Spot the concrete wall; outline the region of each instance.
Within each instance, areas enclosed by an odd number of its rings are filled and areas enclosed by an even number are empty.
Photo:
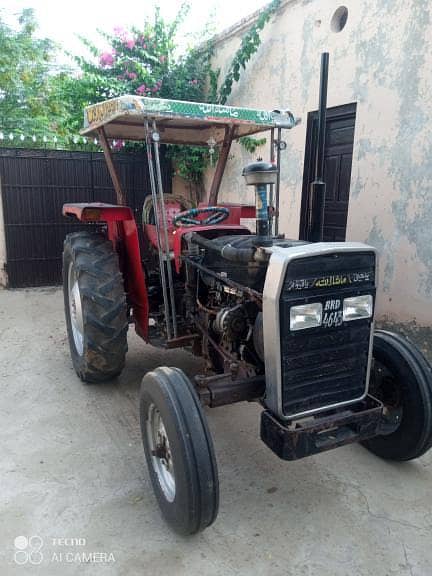
[[[269,109],[288,107],[303,120],[300,126],[284,134],[288,145],[283,157],[281,199],[281,229],[290,237],[298,238],[307,113],[317,108],[320,53],[326,50],[330,52],[328,107],[357,101],[357,112],[347,233],[347,240],[366,241],[380,250],[380,292],[378,302],[378,314],[381,319],[422,327],[432,326],[432,133],[429,123],[432,113],[432,3],[428,0],[342,0],[349,12],[345,28],[336,34],[331,27],[331,18],[342,2],[335,0],[285,1],[279,12],[262,33],[262,44],[233,90],[229,103]],[[225,174],[220,197],[225,200],[252,199],[252,191],[246,189],[240,170],[252,157],[239,146],[235,145]],[[218,40],[214,64],[221,67],[222,78],[234,51],[239,45],[247,21]]]

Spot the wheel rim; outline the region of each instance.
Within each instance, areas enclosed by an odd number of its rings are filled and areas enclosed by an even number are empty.
[[[84,329],[83,322],[82,304],[78,281],[76,277],[75,270],[72,262],[70,264],[68,274],[68,298],[72,332],[75,346],[77,353],[81,356],[83,352]]]
[[[384,407],[383,416],[388,422],[389,426],[389,430],[393,431],[400,426],[403,415],[403,396],[396,376],[391,369],[382,363],[374,359],[373,366],[373,378],[371,384],[371,393],[382,402]],[[386,430],[384,425],[383,430]]]
[[[153,469],[157,476],[160,485],[165,497],[169,502],[173,502],[176,491],[176,487],[173,463],[170,445],[163,421],[159,411],[154,404],[149,405],[146,429],[148,442],[151,454],[151,461]]]

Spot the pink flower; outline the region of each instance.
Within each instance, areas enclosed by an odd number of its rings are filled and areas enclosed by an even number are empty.
[[[166,60],[166,56],[162,55],[159,57],[159,61],[162,63],[164,63]]]
[[[142,45],[144,49],[147,49],[147,44],[145,43]]]
[[[136,93],[140,95],[142,95],[146,93],[147,89],[145,84],[142,84],[136,89]]]
[[[128,75],[129,79],[133,80],[137,79],[137,74],[134,72],[129,72]]]
[[[123,140],[113,140],[111,146],[113,150],[117,151],[121,149],[121,148],[125,146],[125,141]]]
[[[192,85],[198,85],[198,80],[196,79],[192,79],[194,80],[190,80],[189,83]]]
[[[112,66],[114,62],[114,53],[110,53],[106,52],[100,55],[99,60],[100,65],[105,66]]]
[[[124,41],[124,45],[129,49],[131,50],[132,49],[135,47],[135,40],[133,39],[125,39]]]

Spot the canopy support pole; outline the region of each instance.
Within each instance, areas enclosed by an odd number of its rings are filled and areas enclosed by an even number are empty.
[[[274,235],[274,231],[273,226],[275,218],[277,219],[276,212],[274,204],[274,196],[275,188],[274,184],[270,184],[269,203],[269,235],[272,236]],[[272,128],[270,138],[270,163],[275,164],[275,130],[276,129]]]
[[[169,243],[168,230],[164,196],[162,178],[160,164],[159,145],[160,147],[160,137],[155,120],[153,120],[152,127],[153,131],[152,135],[154,151],[156,171],[156,181],[162,219],[162,227],[164,235],[165,247],[165,258],[168,277],[168,283],[171,307],[172,322],[174,338],[177,338],[177,324],[175,300],[172,271],[172,266]]]
[[[122,188],[120,180],[114,164],[112,153],[103,126],[97,129],[100,142],[108,169],[115,191],[118,205],[127,205],[126,196],[125,192]]]
[[[282,132],[281,128],[277,128],[276,151],[276,156],[277,176],[275,188],[275,220],[274,234],[277,238],[279,234],[279,216],[280,194],[280,181],[281,159],[281,144]]]
[[[235,126],[231,125],[225,127],[225,135],[212,183],[209,196],[209,205],[212,206],[216,205],[218,200],[218,195],[222,179],[228,158],[232,142],[234,136]]]
[[[157,141],[153,140],[155,132],[152,133],[148,120],[145,120],[144,124],[145,130],[145,139],[150,181],[156,230],[158,250],[159,264],[166,326],[167,340],[171,340],[172,337],[169,301],[173,302],[173,295],[172,277],[169,273],[171,269],[170,251],[166,231],[166,218],[163,218],[165,211],[163,195],[163,190],[157,185],[152,150],[152,139],[156,149]],[[166,277],[166,269],[170,280],[170,297],[169,299]],[[173,326],[174,332],[176,335],[176,323],[174,317],[175,313],[175,307],[171,311],[173,318]],[[162,198],[159,197],[162,193]]]

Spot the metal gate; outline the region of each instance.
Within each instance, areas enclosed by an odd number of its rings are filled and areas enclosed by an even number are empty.
[[[2,195],[7,257],[6,269],[9,288],[53,285],[61,283],[61,259],[64,237],[68,233],[82,229],[85,225],[65,219],[62,215],[62,204],[69,202],[93,202],[97,201],[115,203],[115,194],[102,153],[44,150],[0,149],[0,182]],[[150,191],[150,187],[146,157],[143,153],[125,154],[116,153],[114,158],[120,177],[128,198],[128,205],[133,209],[139,223],[144,198]],[[165,192],[171,192],[171,163],[163,156],[161,165]]]

